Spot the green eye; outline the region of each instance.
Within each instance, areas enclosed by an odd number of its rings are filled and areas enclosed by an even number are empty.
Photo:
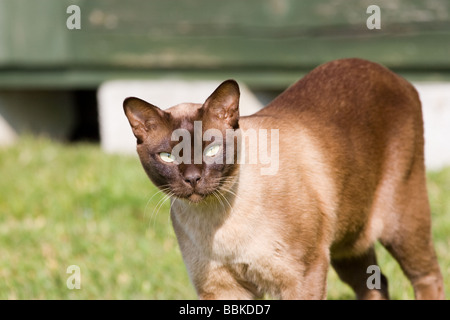
[[[161,152],[159,155],[162,161],[163,160],[164,162],[171,163],[175,160],[175,156],[172,155],[172,154],[164,152]]]
[[[218,153],[220,149],[220,145],[214,145],[210,147],[205,150],[205,155],[209,157],[213,157],[214,156]]]

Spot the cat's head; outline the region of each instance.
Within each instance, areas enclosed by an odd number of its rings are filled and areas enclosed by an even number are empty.
[[[235,138],[226,139],[227,133],[239,129],[239,98],[240,94],[238,84],[233,80],[227,80],[220,85],[206,100],[204,104],[185,103],[163,110],[149,103],[133,96],[124,100],[123,107],[137,141],[137,150],[142,164],[148,176],[155,185],[168,194],[195,202],[199,202],[212,195],[235,175],[237,166],[236,155],[237,150]]]

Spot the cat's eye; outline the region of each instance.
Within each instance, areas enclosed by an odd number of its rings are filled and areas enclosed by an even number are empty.
[[[159,156],[162,161],[169,163],[171,163],[175,161],[175,156],[174,156],[171,154],[166,152],[162,152],[158,154],[160,155]]]
[[[220,149],[220,145],[215,145],[211,146],[206,149],[205,150],[204,154],[206,155],[204,156],[212,157],[216,155],[219,151]]]

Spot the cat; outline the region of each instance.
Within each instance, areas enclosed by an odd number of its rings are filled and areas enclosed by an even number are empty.
[[[443,282],[431,237],[430,212],[426,187],[423,127],[421,105],[417,92],[410,83],[381,65],[361,59],[353,58],[336,60],[319,66],[290,87],[264,108],[251,116],[239,116],[239,86],[235,80],[226,80],[201,104],[185,103],[163,110],[133,96],[124,100],[124,110],[137,140],[137,151],[144,169],[153,183],[171,197],[171,219],[190,278],[200,299],[252,299],[266,296],[282,299],[326,299],[327,270],[332,266],[340,278],[353,289],[358,299],[389,299],[387,279],[381,272],[378,287],[368,286],[368,267],[377,265],[374,243],[379,240],[398,262],[413,286],[416,299],[444,299]],[[276,130],[279,138],[268,144],[258,136],[257,145],[278,150],[277,169],[274,174],[262,174],[261,170],[268,163],[240,161],[242,155],[252,156],[251,143],[241,144],[248,130]],[[203,135],[209,128],[226,138],[218,144],[214,137],[208,141]],[[172,134],[177,130],[191,134],[192,139]]]

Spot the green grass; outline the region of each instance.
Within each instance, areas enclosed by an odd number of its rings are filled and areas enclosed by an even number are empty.
[[[169,205],[167,201],[158,208],[163,197],[150,182],[145,175],[137,157],[110,155],[103,154],[98,146],[86,144],[64,145],[41,138],[24,137],[14,146],[0,149],[0,299],[195,299],[196,295],[187,275],[169,218]],[[429,173],[429,189],[433,215],[433,228],[436,247],[444,277],[450,273],[450,167],[439,172]],[[412,299],[413,295],[411,287],[394,260],[379,246],[377,251],[380,267],[389,279],[391,296],[395,299]],[[328,299],[353,299],[353,292],[337,278],[333,270],[329,272]],[[66,271],[70,265],[78,265],[81,271],[81,289],[68,290],[66,283],[69,276]],[[446,277],[446,295],[450,298],[450,280]]]

